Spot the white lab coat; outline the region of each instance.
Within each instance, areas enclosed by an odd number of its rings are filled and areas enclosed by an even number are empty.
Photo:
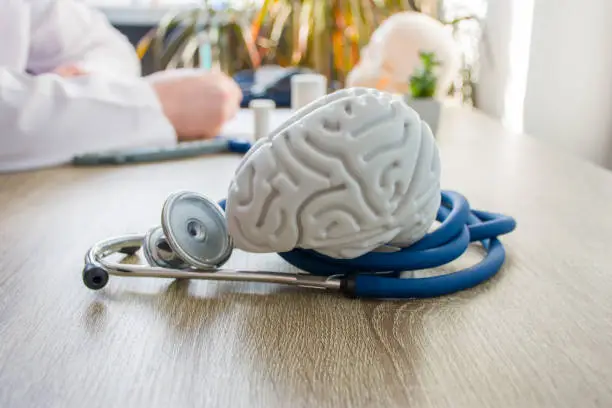
[[[76,0],[0,0],[0,172],[19,171],[59,165],[69,162],[74,155],[86,152],[157,144],[162,145],[176,143],[176,136],[173,128],[164,115],[160,103],[148,82],[140,76],[140,65],[133,48],[126,38],[113,28],[103,15]],[[48,72],[65,63],[75,63],[93,74],[79,77],[63,78]]]

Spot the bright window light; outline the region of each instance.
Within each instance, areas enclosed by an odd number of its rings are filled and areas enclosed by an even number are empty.
[[[502,119],[504,125],[516,133],[522,133],[524,128],[524,103],[526,88],[528,71],[532,21],[533,17],[534,0],[512,0],[512,16],[508,19],[511,23],[510,37],[510,41],[508,49],[509,55],[508,79],[506,84],[504,106],[504,113]]]

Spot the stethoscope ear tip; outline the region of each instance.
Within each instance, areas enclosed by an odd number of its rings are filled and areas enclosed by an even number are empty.
[[[86,287],[93,290],[98,290],[104,288],[108,282],[109,278],[109,274],[103,269],[93,264],[87,263],[84,268],[82,275],[83,281]]]

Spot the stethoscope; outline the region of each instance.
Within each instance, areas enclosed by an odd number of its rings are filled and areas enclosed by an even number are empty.
[[[283,273],[272,271],[229,269],[222,267],[230,258],[235,247],[226,218],[226,200],[217,202],[197,192],[181,191],[169,195],[162,206],[161,223],[145,233],[108,238],[93,245],[86,254],[82,280],[89,289],[98,290],[105,287],[111,275],[120,276],[253,282],[288,285],[309,288],[336,291],[353,298],[421,298],[441,296],[471,288],[493,277],[503,266],[506,252],[498,237],[514,230],[517,222],[511,217],[471,208],[465,197],[454,191],[442,190],[436,219],[440,224],[421,239],[405,248],[384,244],[379,249],[354,258],[343,259],[333,258],[311,249],[297,248],[278,254],[282,259],[299,269],[300,273]],[[477,264],[462,270],[434,277],[408,278],[402,276],[402,272],[435,268],[452,262],[465,253],[472,242],[479,242],[486,252],[482,260]],[[145,265],[119,262],[108,259],[114,254],[134,255],[140,248],[146,261]]]
[[[88,288],[98,290],[106,286],[110,275],[119,276],[254,282],[286,285],[339,291],[349,297],[400,298],[420,298],[440,296],[471,288],[489,279],[499,271],[505,261],[505,250],[498,237],[513,231],[516,225],[514,218],[484,211],[472,210],[464,197],[456,192],[443,191],[437,217],[439,227],[408,248],[398,248],[393,252],[374,252],[352,259],[336,259],[308,250],[298,248],[279,254],[283,259],[306,273],[287,273],[226,269],[221,267],[231,256],[233,249],[232,240],[227,230],[224,212],[224,201],[217,203],[196,192],[178,192],[170,195],[163,206],[160,226],[156,226],[143,235],[127,235],[106,239],[92,246],[86,256],[82,279]],[[400,278],[400,272],[434,268],[449,263],[458,258],[467,250],[470,243],[479,241],[486,252],[484,258],[474,266],[445,275],[422,278]],[[148,265],[126,264],[108,260],[109,255],[116,253],[133,255],[141,248]]]

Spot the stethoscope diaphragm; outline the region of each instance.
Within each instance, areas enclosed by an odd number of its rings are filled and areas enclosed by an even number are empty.
[[[184,191],[172,194],[166,199],[162,209],[161,228],[169,246],[178,257],[193,267],[206,270],[213,270],[224,264],[230,258],[233,248],[233,243],[228,231],[224,212],[218,204],[204,196],[197,193]]]

